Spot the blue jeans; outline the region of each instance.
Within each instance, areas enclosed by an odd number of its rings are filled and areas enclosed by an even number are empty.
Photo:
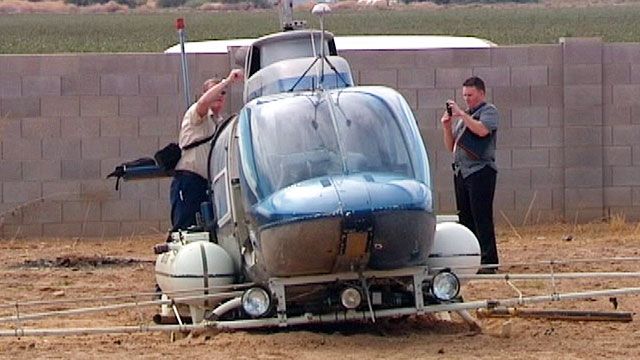
[[[208,201],[207,188],[207,180],[197,174],[186,171],[176,171],[171,184],[170,193],[172,232],[180,229],[185,230],[189,227],[196,224],[196,215],[200,210],[200,203]]]

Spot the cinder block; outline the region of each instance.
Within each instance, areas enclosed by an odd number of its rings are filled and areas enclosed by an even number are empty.
[[[163,179],[159,179],[155,180],[158,182],[160,198],[163,199],[169,199],[170,186],[172,181],[172,178],[161,178]]]
[[[640,97],[640,85],[635,84],[633,85],[613,85],[613,104],[619,106],[629,106],[636,105],[638,100]]]
[[[133,141],[120,141],[120,156],[125,159],[142,157],[145,156],[152,156],[160,148],[157,137],[140,137]]]
[[[34,224],[26,225],[21,224],[17,225],[6,225],[1,228],[0,229],[3,233],[4,238],[9,239],[37,238],[42,236],[42,224]]]
[[[100,178],[100,164],[99,160],[61,160],[61,178],[64,180],[76,180],[93,179]]]
[[[604,166],[628,166],[632,165],[632,146],[609,146],[604,148]]]
[[[602,127],[576,126],[571,127],[565,127],[565,134],[564,138],[565,146],[597,146],[602,145]]]
[[[61,78],[61,95],[66,96],[72,95],[77,96],[82,95],[86,96],[91,95],[100,95],[100,77],[99,73],[95,73],[79,74],[75,73],[73,74],[63,75]]]
[[[554,167],[556,168],[540,168],[532,169],[531,174],[531,189],[543,189],[564,188],[564,168]]]
[[[511,85],[519,87],[530,86],[541,86],[548,85],[548,71],[547,66],[541,65],[528,65],[526,66],[513,66],[511,69]]]
[[[22,76],[22,95],[26,97],[51,96],[61,96],[61,78],[58,76]]]
[[[631,64],[630,65],[630,79],[631,83],[636,84],[640,84],[640,64],[633,63]]]
[[[20,182],[4,182],[2,188],[3,194],[2,198],[4,203],[16,203],[24,205],[24,203],[35,201],[36,203],[41,197],[41,185],[39,182],[27,181],[22,181]]]
[[[126,221],[139,220],[140,218],[139,200],[106,200],[101,203],[101,213],[103,221]]]
[[[603,80],[603,65],[599,63],[595,64],[586,64],[566,65],[564,68],[564,81],[565,85],[577,85],[602,84]]]
[[[0,101],[1,116],[7,118],[37,117],[41,115],[40,106],[40,98],[34,97],[22,97],[18,98],[1,98]]]
[[[135,199],[143,201],[141,202],[153,200],[159,200],[158,184],[153,181],[142,181],[138,182],[131,182],[121,187],[121,199],[133,200]]]
[[[552,192],[552,200],[553,208],[556,209],[564,210],[565,204],[565,189],[563,188],[561,189],[553,189]]]
[[[531,128],[531,147],[562,147],[564,144],[563,128],[557,127],[547,127],[543,128]]]
[[[446,101],[455,97],[455,90],[451,89],[419,89],[418,92],[418,108],[435,108],[442,109]]]
[[[574,167],[595,167],[600,168],[603,164],[603,148],[599,146],[572,146],[565,148],[565,167],[569,168]]]
[[[5,98],[19,98],[22,94],[22,87],[21,80],[20,76],[16,75],[4,74],[0,74],[0,99]]]
[[[99,138],[92,138],[94,139],[85,138],[81,140],[82,152],[82,159],[90,159],[99,160],[105,158],[116,158],[120,156],[120,138],[104,137]],[[123,143],[127,141],[123,139]]]
[[[398,91],[404,98],[412,110],[416,110],[417,108],[417,90],[415,89],[398,89]]]
[[[635,206],[640,206],[640,188],[639,188],[636,187],[632,188],[632,205]]]
[[[62,159],[69,160],[79,160],[81,157],[81,143],[80,139],[66,138],[66,135],[63,130],[63,136],[60,138],[46,138],[42,139],[42,151],[43,155],[42,158],[46,160],[58,160]]]
[[[496,149],[496,164],[500,172],[500,169],[511,169],[513,166],[512,158],[511,149]]]
[[[176,96],[158,96],[158,115],[164,117],[179,117],[181,120],[186,110],[186,106],[184,103],[184,98]]]
[[[494,208],[498,213],[502,212],[506,217],[515,207],[515,190],[502,188],[497,186],[494,199]],[[502,214],[498,218],[502,219]]]
[[[123,221],[121,224],[121,232],[122,236],[126,236],[133,237],[131,236],[141,235],[156,234],[160,232],[159,227],[160,222],[158,221],[144,220],[146,221],[137,221],[133,222]]]
[[[550,65],[548,68],[548,85],[555,86],[564,86],[564,73],[563,68],[562,66],[554,65]]]
[[[531,105],[531,91],[530,87],[527,86],[523,87],[492,87],[493,98],[493,102],[498,108],[519,107],[523,107]]]
[[[477,67],[473,68],[473,75],[481,78],[485,83],[485,85],[489,87],[500,86],[506,87],[512,85],[510,80],[511,76],[510,68],[506,66],[496,67]]]
[[[552,189],[533,189],[527,190],[523,189],[515,190],[515,209],[525,210],[523,217],[526,215],[526,210],[530,209],[535,210],[548,210],[552,209]],[[534,213],[530,212],[527,219],[527,223],[531,223],[533,219]]]
[[[114,221],[115,222],[100,221],[98,222],[87,222],[82,228],[82,236],[99,238],[120,236],[120,222]]]
[[[635,106],[631,106],[631,123],[634,124],[640,124],[640,105],[633,105]]]
[[[610,63],[633,63],[637,61],[640,57],[640,44],[636,43],[603,43],[603,63],[609,64]]]
[[[118,96],[80,96],[80,113],[82,117],[97,116],[117,116],[118,112]]]
[[[545,148],[540,148],[538,149],[513,149],[512,154],[513,168],[530,168],[545,167],[549,167],[549,151]]]
[[[46,97],[41,97],[41,113],[45,116],[56,116],[65,117],[80,116],[80,102],[79,97],[75,96],[62,96],[48,97],[44,96]]]
[[[35,203],[33,206],[28,206],[23,209],[23,224],[60,223],[62,218],[61,213],[61,202],[46,200],[44,201]]]
[[[491,48],[491,66],[508,66],[527,65],[528,61],[528,56],[529,51],[527,46],[503,46],[499,47],[495,47]]]
[[[602,63],[602,59],[603,45],[602,38],[561,38],[560,41],[563,48],[563,60],[565,65],[576,64],[598,64]]]
[[[354,59],[355,63],[359,65],[360,70],[367,68],[370,69],[410,69],[422,66],[416,66],[416,58],[420,51],[404,50],[389,50],[387,51],[359,51],[350,54],[348,59]]]
[[[604,190],[604,206],[632,206],[632,187],[605,187]]]
[[[226,77],[230,71],[229,64],[229,58],[227,54],[196,54],[193,59],[196,65],[191,68],[196,69],[198,73],[207,73],[209,77],[216,75],[222,77]],[[178,65],[175,69],[176,74],[180,68]]]
[[[41,74],[57,75],[57,76],[74,74],[77,72],[79,64],[79,57],[75,54],[51,54],[49,55],[43,55],[40,67]]]
[[[601,106],[603,103],[603,98],[602,87],[599,85],[566,85],[564,93],[564,100],[565,106],[574,108],[588,106]]]
[[[62,221],[66,223],[74,222],[85,223],[88,221],[101,221],[101,208],[99,202],[87,201],[68,201],[63,203],[62,208]]]
[[[22,180],[22,176],[21,163],[20,161],[0,160],[0,182],[5,181],[18,181]]]
[[[364,70],[360,71],[360,85],[384,85],[389,86],[395,88],[397,87],[397,70],[393,69],[383,70],[378,69],[374,70]]]
[[[2,224],[3,224],[0,228],[0,234],[2,233],[2,229],[8,225],[12,225],[14,224],[18,225],[22,224],[22,213],[21,208],[25,205],[22,203],[16,203],[0,202],[0,214],[3,214]],[[2,187],[0,185],[0,190]]]
[[[436,78],[435,83],[437,88],[448,88],[461,89],[463,84],[465,80],[472,76],[472,68],[436,68]]]
[[[70,138],[76,139],[79,138],[97,138],[100,134],[100,118],[96,117],[86,117],[82,118],[78,117],[65,117],[61,119],[61,131],[62,137],[69,139]]]
[[[457,212],[455,198],[453,191],[441,191],[437,193],[437,204],[438,214],[456,214]]]
[[[609,85],[622,84],[629,84],[631,77],[630,68],[630,64],[626,63],[610,63],[602,65],[603,69],[603,84]]]
[[[512,120],[511,125],[514,127],[529,127],[533,128],[538,127],[546,127],[549,125],[548,116],[548,107],[537,106],[539,107],[519,107],[513,108],[511,112],[512,116]]]
[[[416,52],[415,59],[416,67],[421,68],[427,68],[456,66],[456,55],[457,51],[454,49],[429,49]],[[371,51],[369,57],[375,58],[375,51]],[[367,64],[368,57],[364,57],[364,64]]]
[[[60,118],[55,118],[50,117],[46,118],[26,118],[22,119],[22,137],[27,138],[35,138],[56,137],[60,137]]]
[[[140,76],[140,94],[144,96],[159,95],[172,95],[176,96],[178,93],[178,80],[176,74],[169,73],[160,75],[144,74]]]
[[[549,110],[549,125],[552,126],[564,126],[564,111],[563,107],[550,107]]]
[[[81,200],[86,201],[91,201],[100,202],[108,200],[119,200],[119,194],[115,190],[113,181],[100,178],[101,179],[95,180],[81,180]]]
[[[4,138],[2,142],[2,147],[3,149],[2,154],[4,160],[40,160],[42,157],[42,145],[40,139],[35,139],[15,138]]]
[[[41,57],[37,55],[12,55],[8,56],[0,56],[0,74],[19,75],[37,75],[40,73]]]
[[[100,95],[115,95],[119,96],[126,95],[136,95],[140,93],[139,77],[131,74],[121,75],[123,74],[105,74],[100,76]]]
[[[170,204],[168,198],[168,192],[161,195],[164,195],[163,199],[157,200],[144,200],[140,202],[141,210],[141,219],[148,220],[155,220],[159,221],[166,220],[170,219]]]
[[[138,137],[138,119],[135,117],[108,117],[106,118],[100,118],[100,135],[103,137],[119,137],[123,138]],[[127,139],[123,139],[123,141],[132,141]]]
[[[565,112],[564,118],[564,122],[565,126],[603,126],[603,106],[595,106],[573,107],[566,106],[564,110]]]
[[[604,115],[603,124],[606,125],[616,126],[619,125],[631,125],[631,111],[632,107],[628,106],[618,106],[610,104],[605,104],[604,109]]]
[[[548,148],[549,152],[550,160],[550,167],[554,168],[557,167],[564,167],[564,148],[558,147],[551,147],[553,148]]]
[[[612,166],[613,175],[612,184],[615,186],[640,186],[640,167],[636,166]]]
[[[119,112],[120,116],[157,116],[158,112],[158,102],[157,97],[153,96],[127,96],[119,98]]]
[[[565,188],[601,188],[603,185],[603,171],[602,167],[594,167],[590,168],[586,167],[578,167],[574,168],[565,168]]]
[[[140,136],[144,137],[167,136],[176,136],[179,130],[177,125],[177,121],[175,117],[166,117],[150,116],[148,117],[141,117],[139,120],[139,132]]]
[[[80,200],[81,187],[79,182],[66,180],[59,181],[42,181],[42,195],[44,198],[54,200],[69,201]]]
[[[581,211],[591,208],[602,208],[603,202],[604,192],[602,188],[566,188],[564,200],[566,209],[578,209]]]
[[[497,178],[497,182],[496,189],[531,189],[531,170],[527,168],[521,168],[519,169],[500,169]]]
[[[637,144],[632,147],[632,153],[633,165],[640,165],[640,145],[637,145]]]
[[[33,161],[23,161],[22,166],[23,180],[30,181],[57,180],[61,179],[61,165],[59,161],[45,160],[37,160]]]
[[[613,128],[613,145],[634,145],[638,144],[638,140],[640,135],[640,125],[620,125]]]
[[[527,47],[528,60],[527,65],[545,65],[562,64],[562,49],[561,45],[557,44],[549,45],[544,45],[532,44]]]
[[[435,87],[435,69],[429,68],[422,69],[420,68],[415,68],[413,69],[398,69],[398,87],[402,89],[410,89],[431,88]]]
[[[498,134],[497,141],[497,147],[502,149],[507,148],[530,147],[531,143],[531,128],[512,128],[510,129],[500,129]]]
[[[43,224],[43,236],[50,237],[74,237],[81,236],[81,223],[65,223],[57,224],[51,223],[53,224]]]
[[[454,49],[454,61],[450,66],[461,67],[476,67],[480,66],[485,67],[491,66],[491,48],[484,48],[468,49],[460,48],[458,49]]]

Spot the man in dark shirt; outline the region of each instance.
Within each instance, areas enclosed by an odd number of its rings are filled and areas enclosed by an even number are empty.
[[[493,203],[497,173],[495,161],[496,135],[499,118],[498,111],[494,105],[485,102],[485,84],[479,77],[471,77],[464,82],[462,94],[467,106],[467,111],[463,111],[453,100],[446,101],[451,112],[445,111],[442,117],[444,143],[447,149],[453,152],[454,156],[453,168],[454,172],[454,183],[459,222],[468,228],[475,234],[479,241],[481,249],[481,263],[485,265],[492,264],[496,267],[483,268],[478,272],[485,273],[495,273],[496,268],[499,263],[493,219]],[[457,119],[457,123],[453,124],[453,119]]]

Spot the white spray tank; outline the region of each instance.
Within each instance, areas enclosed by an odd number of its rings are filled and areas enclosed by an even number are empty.
[[[474,234],[467,227],[455,222],[444,222],[436,224],[433,247],[431,252],[427,261],[427,266],[436,272],[445,268],[449,268],[455,275],[472,275],[476,273],[480,267],[481,261],[481,254],[479,242]]]

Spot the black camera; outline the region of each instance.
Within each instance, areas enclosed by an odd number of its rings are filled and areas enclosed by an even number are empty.
[[[451,105],[447,102],[445,103],[447,114],[450,116],[452,116],[452,110]]]

